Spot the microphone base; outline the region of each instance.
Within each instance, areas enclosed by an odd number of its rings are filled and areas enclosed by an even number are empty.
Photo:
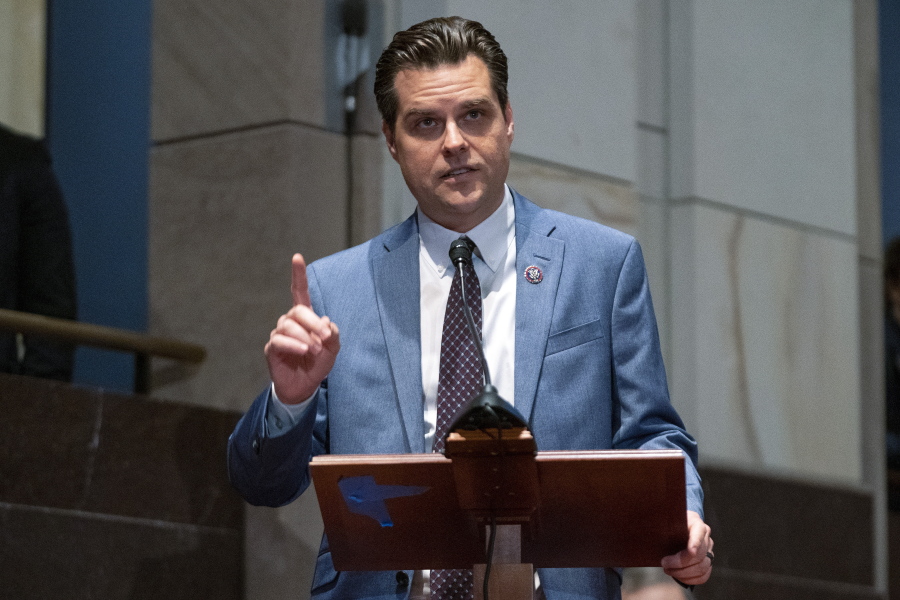
[[[514,406],[500,397],[495,387],[489,384],[484,387],[480,393],[467,404],[461,408],[448,431],[467,430],[528,428],[525,418]]]

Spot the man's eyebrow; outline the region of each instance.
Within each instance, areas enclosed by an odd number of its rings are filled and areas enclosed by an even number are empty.
[[[466,108],[472,108],[480,106],[486,104],[490,104],[491,100],[487,97],[481,97],[465,101],[462,105]]]
[[[402,119],[406,119],[434,115],[435,111],[429,108],[417,108],[413,107],[406,110],[400,117]],[[482,106],[489,106],[491,103],[491,98],[486,96],[467,100],[462,103],[462,107],[466,110]]]

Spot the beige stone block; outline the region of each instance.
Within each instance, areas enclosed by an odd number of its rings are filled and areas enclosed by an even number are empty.
[[[534,160],[521,155],[513,154],[507,181],[515,189],[542,207],[589,219],[631,234],[635,234],[639,210],[637,194],[630,183],[611,179],[589,173]]]
[[[694,203],[673,208],[673,391],[678,407],[691,403],[692,432],[699,440],[705,460],[791,473],[819,479],[857,484],[862,483],[859,308],[857,246],[840,236],[822,235],[702,204]]]
[[[726,2],[715,0],[669,2],[671,30],[670,114],[673,197],[703,197],[748,211],[853,236],[857,234],[856,186],[855,99],[853,1],[823,2],[817,0]]]
[[[641,0],[636,3],[637,89],[637,114],[640,122],[658,127],[666,127],[666,72],[668,58],[667,37],[667,0]]]
[[[881,185],[880,108],[880,87],[878,35],[878,4],[876,0],[860,0],[853,3],[854,15],[855,50],[854,55],[855,77],[857,195],[857,236],[861,255],[873,260],[880,260],[882,253]]]
[[[244,0],[222,0],[214,2],[199,0],[155,0],[154,5],[153,37],[152,134],[156,141],[201,135],[262,124],[290,121],[325,126],[324,88],[324,3],[320,0],[274,0],[263,2]]]
[[[382,232],[383,174],[384,140],[380,133],[376,135],[357,135],[352,138],[352,185],[353,189],[351,204],[351,244],[356,245],[374,237]]]
[[[383,228],[387,228],[408,218],[416,209],[417,203],[405,182],[399,164],[390,156],[383,139],[381,140],[383,201],[381,218]]]
[[[638,160],[636,187],[640,194],[660,199],[666,198],[668,194],[668,183],[667,154],[668,134],[663,130],[640,125],[637,128],[637,138]]]
[[[880,262],[864,260],[860,262],[859,280],[860,290],[861,397],[864,438],[864,451],[866,455],[866,483],[876,488],[884,485],[883,477],[885,466],[884,430],[885,426],[885,369],[884,354],[885,330],[882,268]]]
[[[296,501],[281,508],[248,507],[245,543],[245,578],[246,600],[265,600],[303,598],[307,596],[311,587],[321,536],[324,529],[313,486],[309,487]]]
[[[861,414],[863,465],[863,482],[872,492],[874,499],[875,523],[885,523],[888,511],[887,494],[885,438],[885,353],[883,282],[881,262],[862,258],[860,262],[859,278],[860,296],[860,312]],[[883,527],[876,527],[874,534],[875,540],[876,580],[881,588],[885,590],[889,563],[888,550],[888,531]]]
[[[665,363],[669,365],[670,355],[670,331],[671,325],[669,316],[670,290],[669,274],[671,253],[669,246],[669,211],[667,203],[656,198],[640,195],[639,221],[636,236],[641,246],[644,257]]]
[[[8,0],[0,4],[0,122],[17,131],[37,137],[44,136],[45,99],[47,20],[47,0]]]
[[[509,94],[516,127],[515,152],[592,173],[602,174],[620,181],[634,181],[636,157],[634,125],[638,119],[637,48],[637,6],[640,0],[597,1],[593,0],[568,0],[563,4],[531,0],[522,1],[446,0],[447,14],[456,14],[480,21],[495,36],[509,58]]]
[[[205,345],[209,353],[206,362],[192,373],[182,373],[175,367],[157,366],[154,372],[155,395],[194,403],[244,411],[269,380],[262,349],[279,315],[290,307],[290,259],[293,252],[301,252],[309,261],[344,248],[347,240],[347,214],[344,149],[342,136],[300,126],[284,125],[260,130],[156,147],[151,156],[150,244],[149,255],[150,331],[156,335],[171,336]]]

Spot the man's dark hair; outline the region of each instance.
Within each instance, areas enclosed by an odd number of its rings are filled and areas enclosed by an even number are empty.
[[[508,100],[507,85],[508,79],[507,58],[493,36],[478,22],[456,17],[442,17],[424,21],[394,35],[393,40],[383,52],[376,65],[374,91],[378,108],[384,120],[393,131],[397,119],[398,99],[394,85],[397,74],[404,69],[429,69],[444,65],[461,64],[471,53],[481,59],[487,67],[493,89],[502,108],[506,107]]]

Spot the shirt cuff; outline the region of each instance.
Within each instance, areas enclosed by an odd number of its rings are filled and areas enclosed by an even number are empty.
[[[317,392],[301,403],[295,404],[286,404],[279,400],[274,389],[274,384],[271,384],[266,414],[267,436],[273,438],[283,435],[289,431],[298,423],[309,408],[312,400],[315,396]]]

